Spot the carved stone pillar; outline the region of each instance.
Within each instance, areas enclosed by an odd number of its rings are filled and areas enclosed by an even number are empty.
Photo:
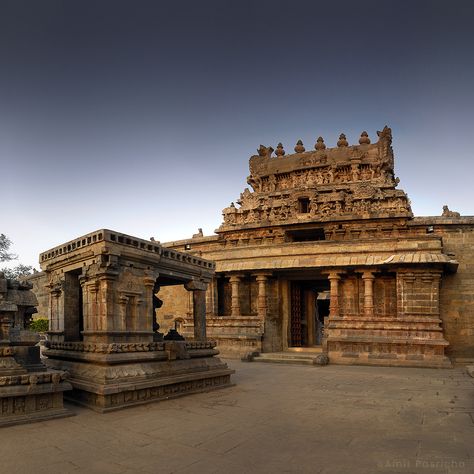
[[[336,272],[331,272],[328,276],[330,283],[330,317],[338,317],[339,315],[340,304],[339,303],[339,282],[341,278],[340,274]]]
[[[145,292],[143,296],[143,311],[140,320],[138,329],[141,331],[146,331],[153,332],[154,313],[153,300],[154,291],[156,279],[158,278],[158,274],[148,274],[143,278],[143,283],[145,287]]]
[[[49,320],[50,327],[48,332],[49,340],[54,341],[64,341],[64,300],[63,281],[59,280],[52,282],[48,285],[50,289]]]
[[[264,273],[256,275],[256,280],[258,284],[258,292],[257,309],[258,315],[261,319],[265,319],[267,312],[268,308],[267,301],[267,296],[266,287],[269,274]]]
[[[209,284],[206,293],[206,313],[208,317],[211,317],[217,314],[215,310],[215,293],[216,283],[214,278]]]
[[[206,296],[207,282],[192,281],[185,284],[185,288],[193,293],[193,312],[194,334],[194,339],[202,341],[206,339]]]
[[[240,292],[240,288],[241,275],[232,275],[229,279],[231,286],[231,317],[239,317],[241,312],[240,307],[240,298],[239,294]]]
[[[362,278],[364,282],[364,315],[368,317],[374,317],[374,304],[373,285],[375,277],[372,271],[363,271]]]

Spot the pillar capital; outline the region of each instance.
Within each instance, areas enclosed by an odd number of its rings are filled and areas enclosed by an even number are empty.
[[[336,270],[333,271],[326,272],[323,274],[326,274],[329,280],[339,280],[342,278],[342,274],[345,272],[341,270],[340,271]]]
[[[228,275],[230,283],[240,282],[241,280],[244,276],[243,274],[230,274]]]
[[[185,289],[189,291],[194,291],[199,290],[203,291],[207,290],[208,284],[208,282],[193,280],[192,280],[184,284]]]
[[[267,281],[270,276],[271,278],[272,274],[271,272],[258,272],[260,273],[256,273],[252,274],[256,279],[257,282],[262,281]]]
[[[362,279],[364,280],[368,279],[372,280],[375,279],[375,274],[374,276],[375,270],[363,270],[362,273]]]

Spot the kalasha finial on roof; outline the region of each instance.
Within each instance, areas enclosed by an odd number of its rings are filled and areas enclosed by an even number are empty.
[[[370,140],[366,131],[363,131],[359,139],[359,144],[363,145],[364,144],[370,144],[371,141]]]
[[[326,148],[326,146],[324,142],[324,140],[320,135],[320,138],[319,136],[315,145],[315,149],[318,150],[322,150]]]
[[[279,143],[278,144],[275,153],[278,156],[283,156],[285,155],[285,151],[281,142]]]
[[[348,142],[346,138],[345,134],[341,133],[338,141],[337,144],[338,147],[346,147],[348,146]]]
[[[305,152],[305,148],[301,139],[299,140],[298,140],[294,149],[295,152],[297,153],[301,153]]]

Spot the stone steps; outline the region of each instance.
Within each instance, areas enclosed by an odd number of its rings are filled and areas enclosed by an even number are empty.
[[[255,362],[273,363],[282,364],[313,365],[314,365],[314,360],[318,353],[322,353],[322,348],[318,351],[313,350],[310,352],[284,352],[266,353],[262,353],[252,359]]]

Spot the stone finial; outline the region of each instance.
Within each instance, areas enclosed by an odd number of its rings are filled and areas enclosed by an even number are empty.
[[[320,135],[320,138],[319,136],[315,145],[315,149],[317,150],[321,150],[326,149],[326,146],[324,142],[324,140]]]
[[[299,140],[298,140],[294,149],[295,152],[297,153],[301,153],[305,152],[305,148],[301,139]]]
[[[274,150],[271,146],[269,147],[265,147],[264,145],[260,145],[260,146],[257,150],[259,156],[264,157],[270,157]]]
[[[359,139],[359,144],[363,145],[366,144],[370,144],[371,142],[366,131],[363,131]]]
[[[283,156],[285,155],[285,151],[281,142],[279,143],[278,144],[275,153],[278,156]]]
[[[338,147],[346,147],[348,146],[348,142],[346,138],[345,134],[341,133],[338,141],[337,144]]]

